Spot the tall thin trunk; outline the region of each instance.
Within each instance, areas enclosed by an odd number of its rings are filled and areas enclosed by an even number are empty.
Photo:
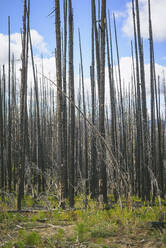
[[[148,0],[149,16],[149,34],[150,52],[150,76],[151,100],[151,164],[153,172],[157,171],[156,170],[156,143],[155,126],[155,102],[154,85],[154,58],[153,53],[154,55],[153,40],[152,26],[151,17],[151,5],[150,0]]]
[[[109,81],[110,93],[111,111],[111,130],[112,144],[112,148],[114,152],[115,156],[115,157],[118,161],[118,149],[117,126],[117,122],[116,103],[116,95],[114,73],[113,53],[112,36],[111,29],[110,12],[108,12],[109,26],[109,35],[106,36],[110,36],[110,58],[109,60],[109,55],[107,54],[108,63],[108,67],[111,72],[109,72]],[[114,192],[114,196],[116,202],[118,199],[117,190],[115,186],[113,192]],[[107,53],[109,53],[109,37],[106,39],[108,40],[107,43]],[[114,180],[116,180],[116,173],[117,175],[115,168],[114,169]],[[108,34],[108,31],[107,32]],[[110,60],[112,61],[109,61]]]
[[[10,75],[11,70],[10,66],[11,62],[10,45],[10,17],[8,17],[8,47],[9,45],[8,50],[8,184],[9,192],[11,192],[12,188],[12,169],[11,152],[11,90]]]
[[[1,178],[0,176],[1,180],[1,184],[0,185],[2,193],[4,189],[4,158],[3,154],[4,146],[4,139],[3,132],[4,128],[2,127],[4,127],[3,118],[3,105],[2,90],[2,85],[1,74],[0,77],[0,162]],[[2,195],[3,197],[3,194]]]
[[[145,196],[147,200],[150,200],[150,182],[148,166],[149,166],[149,156],[148,139],[148,135],[147,116],[147,111],[146,96],[145,77],[144,64],[143,45],[141,36],[140,23],[139,7],[139,3],[138,0],[136,0],[136,7],[137,31],[138,39],[140,67],[140,77],[141,81],[142,99],[142,107],[143,127],[143,135],[144,155],[144,163],[142,173],[142,197],[144,200]]]
[[[24,0],[24,8],[23,25],[23,29],[22,48],[22,60],[21,79],[21,87],[20,106],[20,159],[19,178],[19,186],[18,193],[17,206],[18,210],[21,210],[22,205],[21,204],[21,200],[23,199],[24,193],[24,181],[25,161],[25,147],[24,143],[25,135],[25,112],[24,114],[25,106],[25,96],[26,76],[26,32],[26,22],[27,8],[27,4],[26,0]]]
[[[63,129],[62,122],[63,113],[62,110],[62,77],[61,58],[61,36],[60,17],[60,4],[59,0],[55,0],[55,14],[56,34],[56,67],[57,87],[57,158],[59,174],[59,183],[61,194],[61,202],[65,201],[64,200],[65,194],[65,167],[63,163],[62,150],[63,145],[62,134]]]
[[[106,0],[102,0],[101,19],[101,45],[100,72],[99,91],[99,131],[102,137],[105,138],[105,126],[104,122],[105,118],[105,40],[106,20]],[[100,170],[101,174],[99,190],[100,190],[100,194],[104,195],[103,196],[103,201],[106,205],[108,200],[107,197],[107,180],[106,161],[106,153],[105,146],[101,144],[101,150],[100,166]]]
[[[163,188],[164,190],[164,184],[163,179],[164,181],[163,174],[163,167],[162,150],[162,132],[161,123],[160,106],[160,78],[158,75],[158,81],[157,83],[155,79],[155,88],[156,104],[157,120],[158,136],[158,161],[159,165],[158,172],[158,178],[161,194],[162,198],[164,194]],[[158,82],[158,86],[157,88],[157,84]]]
[[[69,141],[70,145],[69,158],[69,201],[70,207],[73,207],[74,205],[74,186],[75,158],[75,150],[74,152],[75,144],[75,109],[74,102],[75,104],[74,87],[74,76],[73,57],[73,15],[72,4],[72,0],[69,0],[69,87],[70,107],[70,111],[69,130]]]
[[[116,24],[115,15],[113,15],[114,21],[115,36],[116,46],[117,57],[118,67],[119,84],[120,101],[120,110],[122,125],[121,127],[122,131],[121,129],[122,137],[122,142],[121,147],[122,145],[122,152],[121,150],[124,159],[125,165],[126,168],[127,164],[127,158],[126,153],[127,155],[126,144],[126,136],[125,123],[124,108],[123,103],[122,86],[121,73],[120,62],[119,53],[118,42],[117,31]]]
[[[96,123],[96,102],[95,95],[96,97],[95,90],[96,90],[95,83],[95,61],[94,42],[94,19],[93,6],[92,6],[91,7],[92,11],[92,29],[91,33],[92,41],[92,60],[90,69],[91,83],[91,88],[92,106],[92,123],[95,127]],[[92,199],[97,197],[97,172],[96,165],[97,157],[96,159],[97,154],[96,147],[96,139],[94,131],[92,129],[91,140],[91,163],[90,188],[91,195]],[[91,0],[91,4],[92,5],[92,2]]]
[[[80,30],[79,33],[79,44],[80,52],[81,68],[81,73],[82,85],[82,89],[83,105],[83,112],[85,117],[84,120],[84,170],[83,168],[84,172],[83,175],[85,183],[84,181],[84,183],[85,189],[84,187],[85,193],[85,198],[86,196],[85,202],[87,202],[88,185],[88,139],[86,117],[87,116],[86,111],[85,97],[84,82],[84,78],[83,65],[82,56],[81,41]]]
[[[6,80],[5,69],[5,65],[3,65],[3,73],[2,77],[3,85],[3,127],[7,126],[7,120],[6,115],[7,111],[6,100]],[[7,169],[5,165],[4,167],[4,188],[5,192],[7,188]],[[3,136],[4,150],[8,149],[7,148],[6,136],[7,132],[6,128],[4,128]]]
[[[141,107],[141,103],[140,84],[140,77],[139,73],[140,71],[139,67],[138,48],[137,41],[136,22],[134,6],[134,0],[132,0],[133,19],[134,33],[135,48],[136,66],[136,95],[136,123],[137,127],[136,146],[136,178],[137,184],[136,182],[137,188],[137,193],[140,198],[141,196],[141,176],[142,158],[142,127],[141,129],[142,125],[141,111],[142,111]]]
[[[68,179],[67,170],[67,103],[65,95],[67,94],[66,69],[66,65],[67,47],[67,0],[65,0],[63,1],[64,13],[64,43],[63,60],[63,94],[64,92],[63,99],[63,156],[64,174],[64,193],[64,197],[67,197],[68,187],[68,182],[67,184]]]
[[[14,192],[16,189],[16,170],[18,163],[17,164],[17,159],[16,152],[18,148],[16,144],[17,144],[17,132],[16,134],[17,126],[17,119],[16,115],[17,111],[16,98],[16,81],[15,76],[16,78],[15,67],[15,62],[14,55],[12,55],[12,94],[11,109],[12,127],[12,146],[11,151],[12,153],[13,169],[12,177],[13,181],[13,186]]]
[[[41,131],[40,118],[39,101],[38,84],[38,82],[36,74],[37,74],[35,69],[33,53],[31,37],[30,31],[29,33],[30,48],[31,52],[32,66],[33,72],[35,91],[36,104],[36,108],[37,114],[36,112],[37,118],[36,122],[37,130],[37,148],[38,146],[37,155],[37,164],[39,168],[40,169],[42,170],[42,189],[44,192],[44,169],[43,152],[43,147],[41,137]],[[38,176],[38,193],[42,192],[41,191],[41,177],[39,174]]]

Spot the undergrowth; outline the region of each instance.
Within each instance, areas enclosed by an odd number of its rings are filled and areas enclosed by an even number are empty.
[[[83,209],[83,202],[81,197],[76,197],[76,204],[77,208],[73,210],[69,209],[64,210],[60,209],[51,210],[53,209],[42,210],[34,213],[28,212],[29,213],[10,212],[8,211],[7,203],[0,202],[0,218],[1,232],[4,242],[2,242],[1,247],[7,248],[11,248],[15,247],[19,248],[32,247],[59,247],[70,247],[72,243],[81,244],[88,243],[90,247],[118,247],[115,242],[111,246],[106,243],[112,238],[115,239],[120,235],[125,236],[134,235],[136,241],[140,239],[146,235],[148,239],[158,240],[162,248],[166,243],[166,232],[161,233],[157,230],[146,229],[146,223],[159,220],[159,216],[166,211],[165,206],[161,208],[157,205],[153,206],[143,204],[142,207],[123,206],[123,209],[118,203],[113,205],[109,210],[104,210],[98,207],[98,202],[88,199],[89,201],[87,209]],[[24,204],[25,208],[33,209],[34,204],[36,204],[31,197],[25,197]],[[40,230],[40,225],[46,225],[46,230],[44,236]],[[50,206],[57,205],[57,203],[53,203],[53,199],[52,196]],[[141,201],[137,198],[131,200],[136,202]],[[50,228],[52,226],[51,232],[47,231],[50,225]],[[41,206],[41,201],[39,201],[39,205]],[[11,234],[8,236],[5,234]]]

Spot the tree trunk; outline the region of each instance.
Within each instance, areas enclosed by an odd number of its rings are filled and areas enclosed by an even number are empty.
[[[69,89],[70,107],[70,111],[69,130],[69,141],[70,145],[69,158],[69,203],[70,207],[73,207],[74,205],[74,183],[75,165],[75,150],[74,152],[75,146],[75,108],[74,103],[75,105],[74,86],[74,77],[73,58],[73,15],[72,4],[72,0],[69,0]]]

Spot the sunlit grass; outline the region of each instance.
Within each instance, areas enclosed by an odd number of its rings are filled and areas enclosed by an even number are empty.
[[[93,243],[100,246],[98,247],[105,247],[101,245],[108,246],[104,242],[119,235],[135,235],[136,240],[144,237],[144,235],[141,236],[141,230],[146,230],[146,223],[153,221],[157,221],[161,213],[165,211],[165,207],[160,208],[158,205],[154,206],[147,206],[143,203],[142,207],[137,207],[129,206],[125,204],[122,209],[119,203],[114,204],[108,211],[98,207],[98,202],[93,200],[88,197],[88,206],[85,210],[83,206],[82,196],[77,196],[75,200],[76,204],[78,207],[73,210],[69,208],[65,210],[59,209],[47,209],[35,212],[31,211],[27,213],[7,212],[7,206],[2,205],[4,210],[0,212],[0,224],[3,225],[3,234],[5,237],[5,233],[10,233],[17,226],[21,226],[22,230],[16,229],[17,235],[14,236],[14,240],[5,243],[4,247],[27,247],[25,246],[43,247],[43,243],[47,247],[54,247],[58,242],[63,248],[64,244],[82,243],[87,242],[94,247]],[[41,225],[48,225],[50,224],[56,227],[50,237],[42,237],[36,228]],[[166,243],[165,232],[158,238],[159,234],[159,230],[147,230],[146,233],[151,239],[159,239],[162,245]],[[25,197],[24,203],[26,208],[33,209],[34,200],[30,197]],[[142,202],[137,198],[132,198],[132,202]],[[65,228],[70,225],[70,236]],[[52,197],[50,205],[57,205],[57,203],[53,204],[53,199]],[[68,203],[65,204],[68,208]],[[36,231],[29,231],[33,229]]]

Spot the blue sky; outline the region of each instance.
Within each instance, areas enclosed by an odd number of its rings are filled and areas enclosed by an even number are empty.
[[[74,50],[76,71],[78,71],[79,60],[78,37],[78,27],[80,28],[82,40],[83,59],[86,77],[89,77],[89,70],[91,54],[90,46],[91,28],[91,0],[73,0],[74,19],[75,39],[75,46]],[[48,57],[53,56],[53,52],[56,45],[55,42],[55,26],[54,15],[48,17],[48,14],[54,9],[54,0],[31,0],[31,29],[36,30],[43,40],[44,46],[47,46],[49,52],[44,55]],[[128,5],[132,0],[107,0],[107,8],[109,8],[111,13],[116,12],[117,16],[117,24],[120,58],[131,57],[130,46],[130,42],[132,38],[132,33],[130,19],[130,11]],[[152,0],[152,8],[154,16],[154,29],[155,37],[161,36],[160,40],[155,39],[154,45],[155,47],[155,53],[156,63],[166,67],[166,29],[164,26],[166,22],[166,15],[162,11],[166,5],[166,0]],[[22,26],[23,0],[4,0],[6,1],[0,1],[1,16],[0,14],[0,34],[4,34],[7,35],[7,29],[8,25],[7,21],[9,15],[11,18],[11,33],[19,33]],[[144,17],[146,16],[145,11],[148,0],[140,0],[140,6],[143,20],[142,25],[145,49],[145,63],[149,63],[149,51],[146,31],[145,28]],[[63,1],[61,0],[60,2],[62,6]],[[114,53],[114,57],[116,57],[116,53]],[[40,44],[40,40],[39,42],[38,47]]]

